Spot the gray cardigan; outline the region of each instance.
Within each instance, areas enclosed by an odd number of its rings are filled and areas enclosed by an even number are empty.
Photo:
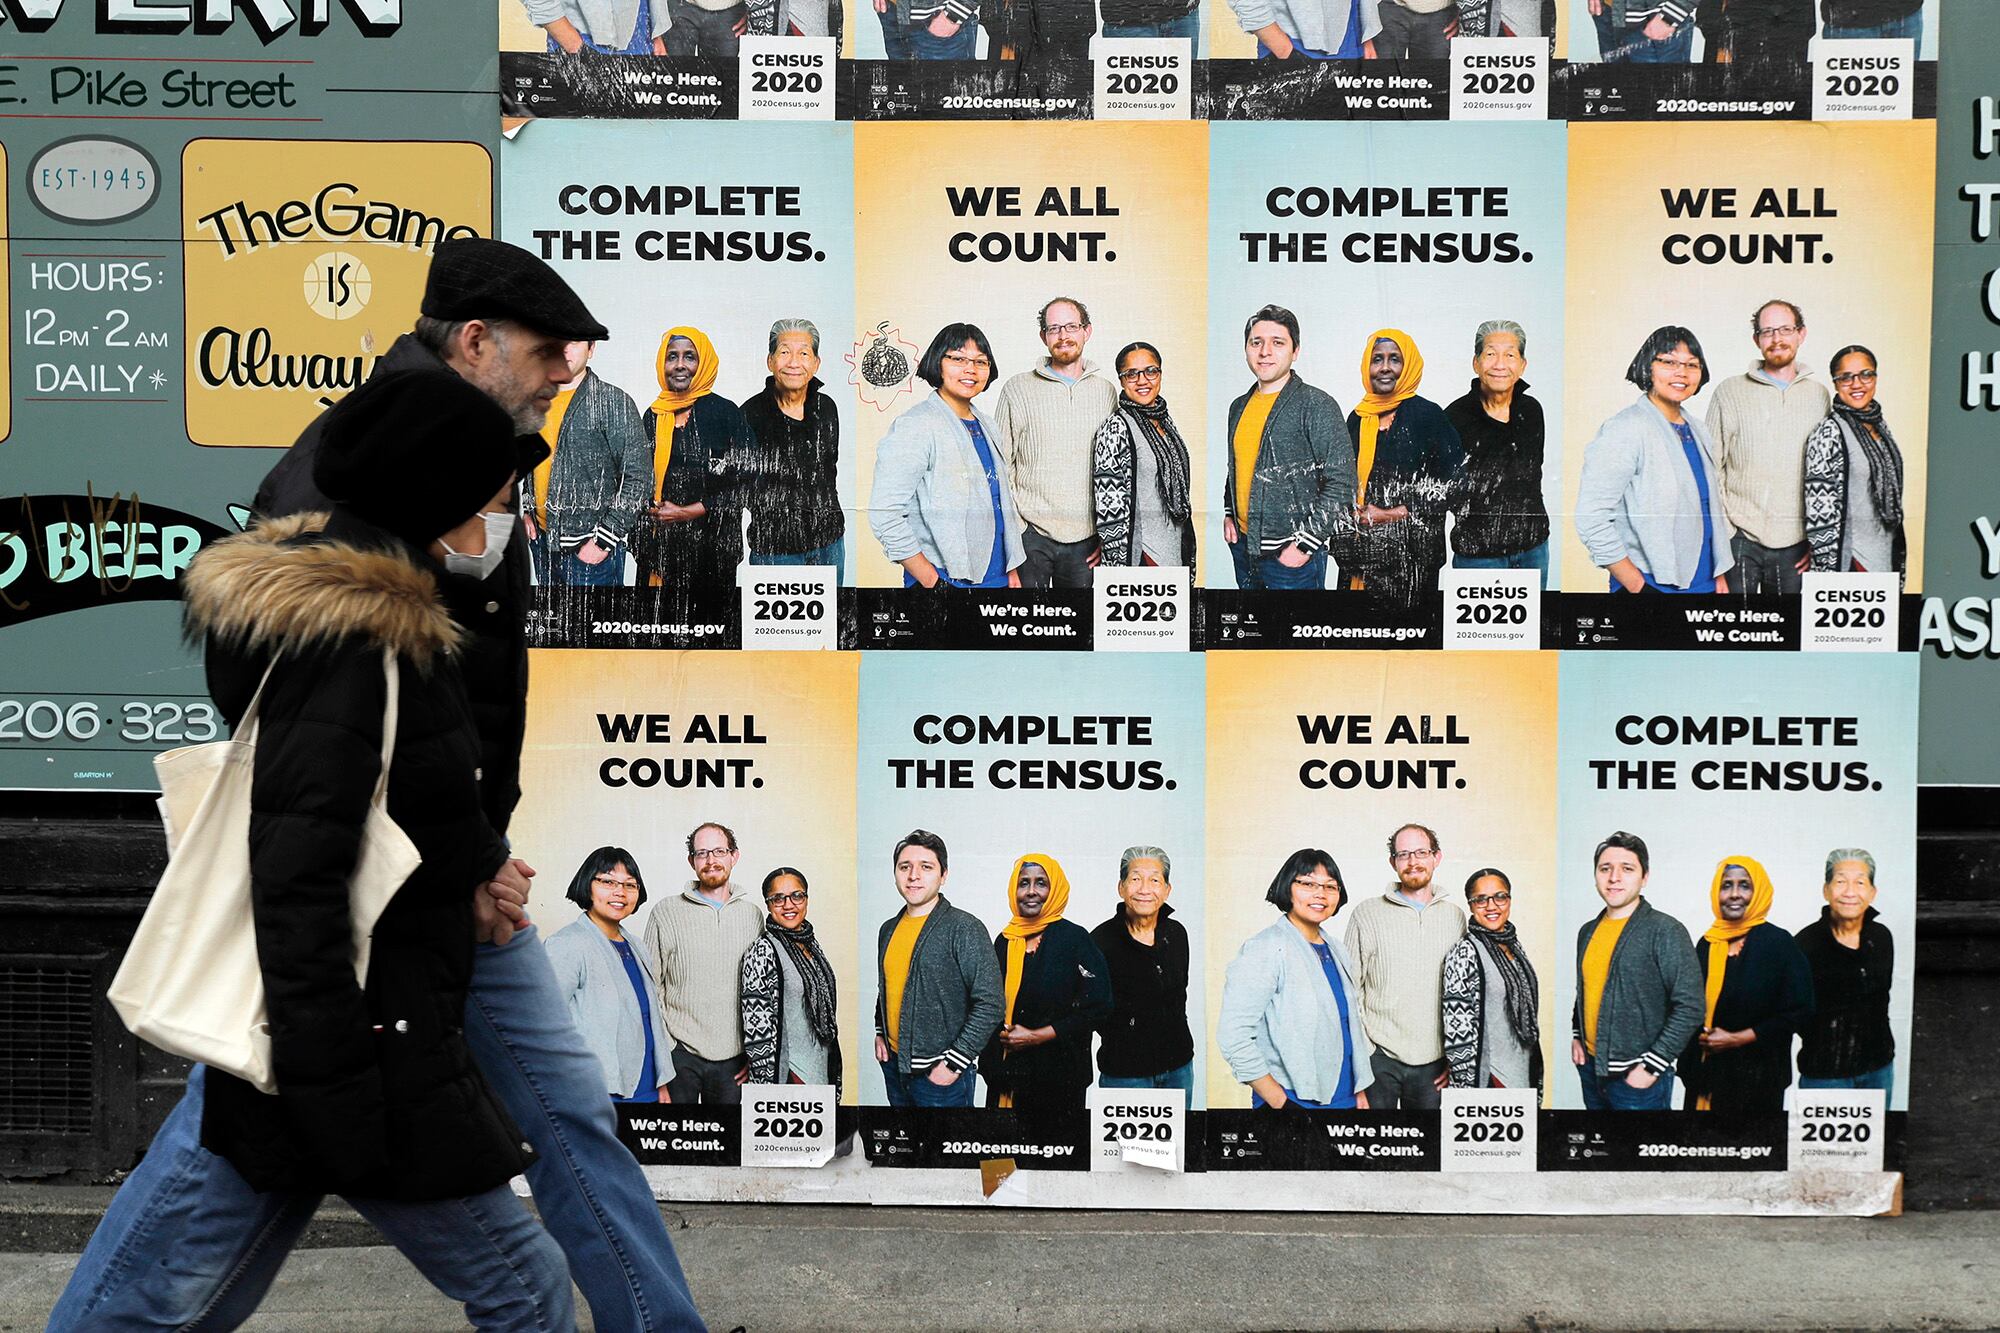
[[[599,45],[616,48],[624,47],[636,27],[639,5],[638,0],[522,0],[530,21],[543,28],[560,18],[567,18],[580,32]],[[661,36],[670,28],[669,5],[662,1],[651,6],[653,37]]]
[[[1353,529],[1352,514],[1357,488],[1356,448],[1338,404],[1331,396],[1307,383],[1294,371],[1278,395],[1265,422],[1247,500],[1247,529],[1240,537],[1252,553],[1268,553],[1295,541],[1307,552],[1331,545],[1337,561]],[[1233,513],[1237,488],[1235,434],[1245,408],[1257,390],[1255,386],[1232,402],[1227,419],[1228,462],[1223,500],[1225,512]]]
[[[1661,584],[1684,588],[1692,579],[1699,559],[1702,538],[1699,493],[1675,428],[1652,402],[1644,397],[1606,420],[1585,450],[1574,523],[1593,563],[1604,568],[1626,557]],[[1730,542],[1733,530],[1724,514],[1713,443],[1704,424],[1691,413],[1683,413],[1700,451],[1709,497],[1715,574],[1722,575],[1734,565]]]
[[[1323,1103],[1331,1097],[1340,1079],[1343,1051],[1339,1030],[1339,1010],[1317,955],[1289,919],[1283,918],[1247,940],[1227,968],[1215,1037],[1235,1079],[1245,1083],[1267,1074],[1301,1099]],[[1355,969],[1342,945],[1330,931],[1322,936],[1330,948],[1347,994],[1349,1038],[1356,1056],[1353,1081],[1357,1093],[1372,1084],[1371,1047],[1363,1027]]]
[[[586,369],[562,419],[551,464],[545,499],[547,527],[565,550],[593,537],[606,549],[616,548],[624,539],[652,492],[654,440],[643,431],[637,404],[622,390]]]
[[[1598,1008],[1592,1071],[1600,1078],[1623,1077],[1634,1065],[1644,1064],[1657,1076],[1672,1073],[1676,1060],[1701,1027],[1705,1009],[1705,990],[1700,964],[1686,926],[1642,898],[1632,916],[1627,919],[1611,955],[1604,992]],[[1583,958],[1604,911],[1580,926],[1576,947],[1576,982],[1572,1018],[1573,1036],[1582,1041],[1584,1002]]]
[[[616,949],[585,913],[545,941],[548,958],[579,1034],[605,1070],[607,1090],[613,1097],[631,1097],[644,1064],[645,1045],[637,999]],[[673,1042],[665,1026],[658,982],[645,951],[633,946],[632,951],[646,980],[658,1085],[669,1083],[675,1075],[671,1055]]]
[[[869,510],[869,523],[889,559],[899,562],[920,553],[962,582],[976,581],[987,568],[994,538],[991,504],[984,472],[968,428],[936,393],[898,416],[878,446]],[[974,408],[975,416],[988,441],[999,477],[1006,570],[1023,564],[1022,528],[997,429],[991,419]]]
[[[972,1068],[1000,1025],[1004,1014],[1004,980],[992,940],[980,919],[939,896],[914,946],[902,999],[894,1060],[903,1073],[925,1073],[940,1061],[964,1073]],[[875,1031],[886,1040],[886,979],[883,964],[891,938],[904,913],[900,911],[880,925],[878,937]]]

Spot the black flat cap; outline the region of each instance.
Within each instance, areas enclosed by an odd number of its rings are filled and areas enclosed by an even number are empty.
[[[423,315],[446,321],[509,319],[548,335],[574,341],[601,341],[610,337],[607,329],[593,317],[575,291],[546,262],[526,250],[499,240],[474,237],[443,240],[435,246],[420,310]]]
[[[529,437],[518,437],[509,414],[478,388],[447,370],[410,370],[376,374],[328,411],[313,468],[313,481],[327,497],[357,515],[421,547],[479,511],[513,475],[534,466],[523,451]]]

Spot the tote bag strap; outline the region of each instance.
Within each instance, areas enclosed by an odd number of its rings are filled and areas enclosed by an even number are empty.
[[[390,775],[391,762],[395,746],[399,715],[400,673],[397,658],[393,649],[384,647],[382,659],[385,676],[386,698],[384,714],[379,776],[372,799],[377,807],[384,803]]]
[[[239,719],[231,737],[233,741],[255,745],[261,701],[270,679],[281,658],[281,654],[274,654],[248,704]]]

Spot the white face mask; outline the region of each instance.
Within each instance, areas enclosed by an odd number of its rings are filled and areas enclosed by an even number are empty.
[[[485,529],[485,549],[481,555],[468,555],[454,551],[440,539],[446,553],[445,565],[448,572],[483,581],[499,568],[514,527],[514,515],[508,512],[484,512],[480,515]]]

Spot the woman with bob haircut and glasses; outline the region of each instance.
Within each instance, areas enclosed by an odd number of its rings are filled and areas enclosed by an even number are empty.
[[[1323,929],[1347,901],[1338,864],[1322,849],[1302,849],[1289,856],[1271,882],[1264,897],[1285,915],[1245,942],[1226,974],[1215,1040],[1236,1078],[1251,1087],[1254,1107],[1330,1109],[1368,1108],[1366,1089],[1372,1082],[1371,1047],[1362,1026],[1355,968],[1334,933]]]
[[[565,894],[583,915],[546,940],[548,956],[576,1028],[605,1069],[607,1090],[614,1101],[668,1103],[668,1085],[675,1076],[670,1053],[674,1043],[666,1030],[658,980],[644,950],[633,949],[621,928],[648,898],[637,860],[623,848],[603,845],[584,857]]]
[[[1575,527],[1595,564],[1607,571],[1612,592],[1727,593],[1733,530],[1722,509],[1714,443],[1701,419],[1684,408],[1710,378],[1698,338],[1683,326],[1662,326],[1649,335],[1628,367],[1625,377],[1643,396],[1605,421],[1586,448],[1576,504]]]
[[[998,374],[990,342],[976,325],[952,322],[939,331],[922,357],[916,374],[937,391],[900,415],[879,444],[870,501],[870,524],[886,555],[904,567],[904,586],[980,588],[1020,587],[1018,568],[1025,560],[1020,519],[993,420],[973,405]]]

